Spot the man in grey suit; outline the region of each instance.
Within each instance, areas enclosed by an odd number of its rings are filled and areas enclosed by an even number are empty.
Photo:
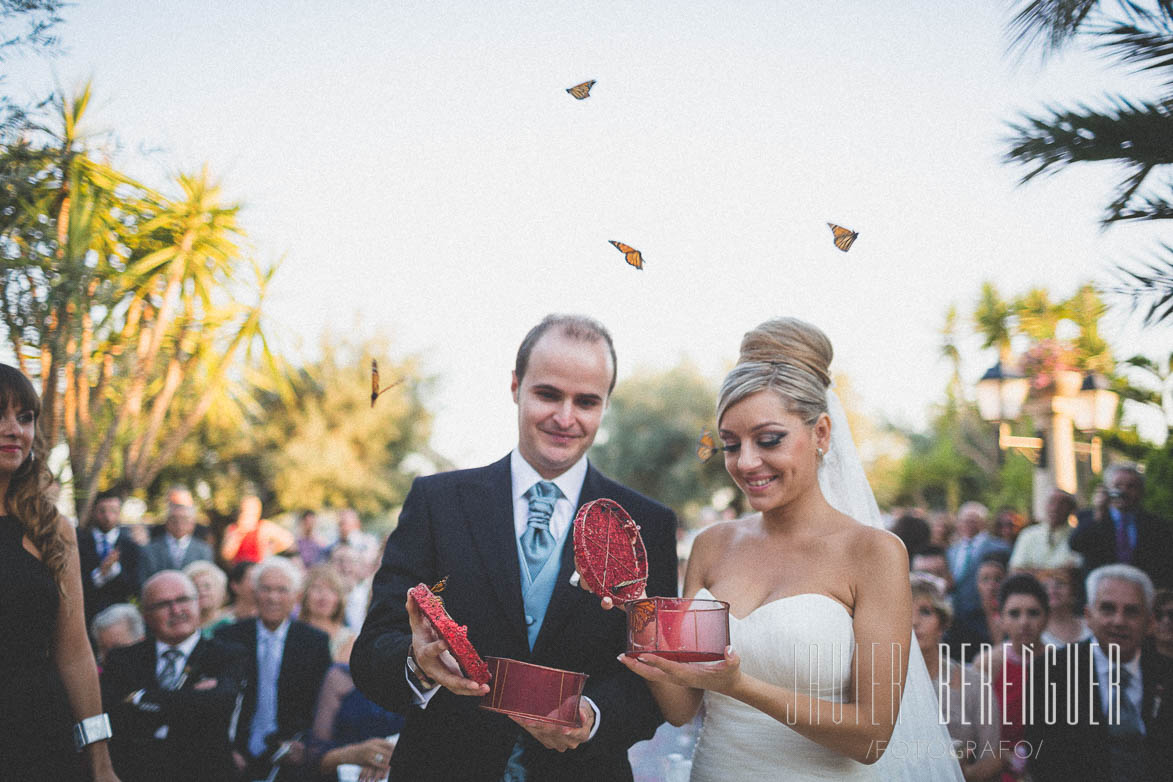
[[[145,581],[157,572],[170,569],[181,570],[190,563],[199,560],[214,561],[214,555],[210,545],[193,537],[196,523],[194,502],[189,492],[172,490],[169,494],[164,534],[152,541],[142,550],[141,581]]]

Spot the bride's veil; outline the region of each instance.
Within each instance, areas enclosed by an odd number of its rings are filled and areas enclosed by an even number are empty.
[[[960,767],[952,752],[952,741],[946,726],[938,718],[938,701],[914,633],[910,643],[909,666],[897,722],[886,751],[875,767],[883,780],[906,780],[910,782],[937,782],[941,780],[963,780]],[[883,520],[857,452],[843,406],[833,390],[827,389],[828,412],[831,419],[831,441],[819,471],[819,484],[827,501],[839,511],[869,526],[884,528]]]

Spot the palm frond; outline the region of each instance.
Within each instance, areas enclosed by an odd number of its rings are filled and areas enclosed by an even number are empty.
[[[1148,30],[1125,24],[1107,27],[1099,31],[1096,48],[1113,57],[1121,63],[1135,66],[1135,71],[1169,71],[1166,83],[1173,83],[1173,24],[1166,20],[1161,20],[1159,29]]]
[[[1098,4],[1099,0],[1028,0],[1020,5],[1008,27],[1011,38],[1011,49],[1022,53],[1034,49],[1040,50],[1043,56],[1060,49],[1074,37]]]
[[[1162,198],[1140,194],[1140,204],[1133,203],[1154,167],[1173,163],[1173,102],[1140,102],[1117,96],[1109,99],[1110,109],[1094,109],[1082,104],[1076,109],[1048,108],[1048,114],[1040,116],[1024,115],[1019,122],[1009,124],[1014,134],[1007,139],[1008,149],[1004,157],[1005,162],[1032,166],[1020,181],[1025,183],[1042,174],[1053,174],[1072,163],[1106,161],[1120,163],[1131,172],[1121,185],[1106,211],[1104,223],[1125,219],[1157,219],[1164,216],[1167,206]]]
[[[1142,323],[1146,326],[1173,321],[1173,246],[1161,244],[1164,256],[1138,269],[1119,266],[1117,270],[1119,283],[1112,291],[1131,299],[1133,305],[1139,312],[1144,310]]]

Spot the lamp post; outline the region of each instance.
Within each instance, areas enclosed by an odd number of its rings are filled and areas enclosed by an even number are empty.
[[[1093,472],[1098,473],[1102,470],[1102,442],[1096,435],[1087,443],[1075,440],[1075,429],[1090,431],[1110,428],[1114,422],[1119,397],[1107,388],[1107,380],[1097,373],[1062,370],[1053,373],[1052,382],[1045,388],[1031,390],[1030,381],[1018,373],[1005,370],[999,361],[977,383],[977,403],[983,419],[999,423],[999,447],[1003,450],[1014,448],[1026,455],[1035,465],[1033,484],[1033,511],[1036,519],[1044,516],[1047,498],[1053,488],[1058,488],[1073,494],[1078,492],[1076,454],[1089,457]],[[1010,434],[1010,422],[1026,411],[1040,428],[1036,437],[1018,437]]]

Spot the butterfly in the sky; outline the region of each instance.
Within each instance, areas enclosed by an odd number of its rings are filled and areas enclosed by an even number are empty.
[[[578,100],[583,100],[589,96],[591,88],[597,82],[594,80],[590,80],[566,89],[568,93]]]
[[[383,388],[380,388],[380,378],[376,359],[371,359],[371,407],[373,408],[379,396],[394,387],[404,382],[405,377],[398,380]]]
[[[855,231],[829,222],[827,224],[832,231],[834,238],[834,243],[837,248],[844,252],[848,251],[859,234]]]
[[[612,245],[625,254],[625,259],[628,264],[638,269],[642,270],[644,263],[641,252],[623,243],[612,240],[609,240]]]
[[[703,461],[707,461],[717,453],[724,450],[723,446],[718,445],[713,435],[708,429],[704,429],[698,441],[697,450],[697,457]]]

